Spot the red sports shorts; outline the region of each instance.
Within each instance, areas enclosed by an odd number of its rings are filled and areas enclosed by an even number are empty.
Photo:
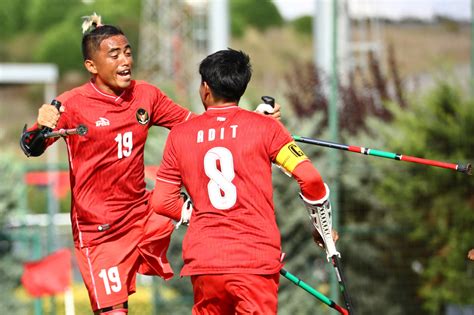
[[[235,314],[260,314],[264,315],[277,314],[279,277],[279,273],[269,275],[237,274],[222,274],[200,275],[191,276],[194,294],[194,305],[192,311],[192,315]]]
[[[93,246],[75,249],[78,265],[89,294],[91,304],[93,311],[123,303],[128,300],[128,296],[135,292],[136,272],[148,275],[158,275],[167,280],[173,276],[173,272],[168,262],[166,254],[174,227],[170,219],[159,215],[150,210],[149,215],[141,220],[134,222],[130,229],[103,243]]]

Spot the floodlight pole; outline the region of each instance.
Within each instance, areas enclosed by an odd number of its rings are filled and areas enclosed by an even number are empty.
[[[315,55],[314,59],[318,70],[322,70],[324,74],[329,77],[329,81],[324,88],[329,97],[328,114],[328,125],[331,141],[339,141],[338,94],[338,10],[339,0],[317,0],[316,5],[316,10],[314,16],[316,20],[313,24],[314,50]],[[340,152],[335,151],[329,153],[331,176],[331,181],[329,184],[331,191],[330,195],[332,208],[332,226],[334,230],[339,230],[339,184]],[[330,272],[330,286],[331,296],[338,297],[338,283],[334,273]]]
[[[227,49],[229,45],[230,22],[229,13],[229,5],[228,0],[220,0],[218,1],[209,1],[208,6],[208,41],[209,39],[208,48],[208,53],[210,54],[223,49]]]

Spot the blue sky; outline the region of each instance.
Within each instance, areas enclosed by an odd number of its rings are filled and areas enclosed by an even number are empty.
[[[469,20],[471,16],[471,4],[470,0],[349,0],[349,9],[352,14],[359,16],[377,16],[397,19],[405,17],[415,17],[424,19],[428,19],[436,15],[442,15],[464,20]],[[304,15],[312,15],[315,9],[315,0],[273,0],[282,15],[286,19],[292,19]]]

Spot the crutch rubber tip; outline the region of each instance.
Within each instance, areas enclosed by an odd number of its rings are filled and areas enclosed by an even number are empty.
[[[470,175],[472,175],[472,167],[470,163],[465,164],[467,165],[458,165],[457,171],[460,172]]]

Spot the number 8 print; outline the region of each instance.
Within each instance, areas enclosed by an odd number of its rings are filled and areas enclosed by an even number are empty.
[[[232,207],[236,203],[237,195],[237,191],[235,185],[231,183],[235,176],[232,152],[225,147],[214,147],[207,152],[204,157],[204,168],[206,175],[211,179],[207,185],[209,198],[213,206],[217,209],[222,210],[226,210]],[[220,162],[220,171],[217,167],[217,162]]]

